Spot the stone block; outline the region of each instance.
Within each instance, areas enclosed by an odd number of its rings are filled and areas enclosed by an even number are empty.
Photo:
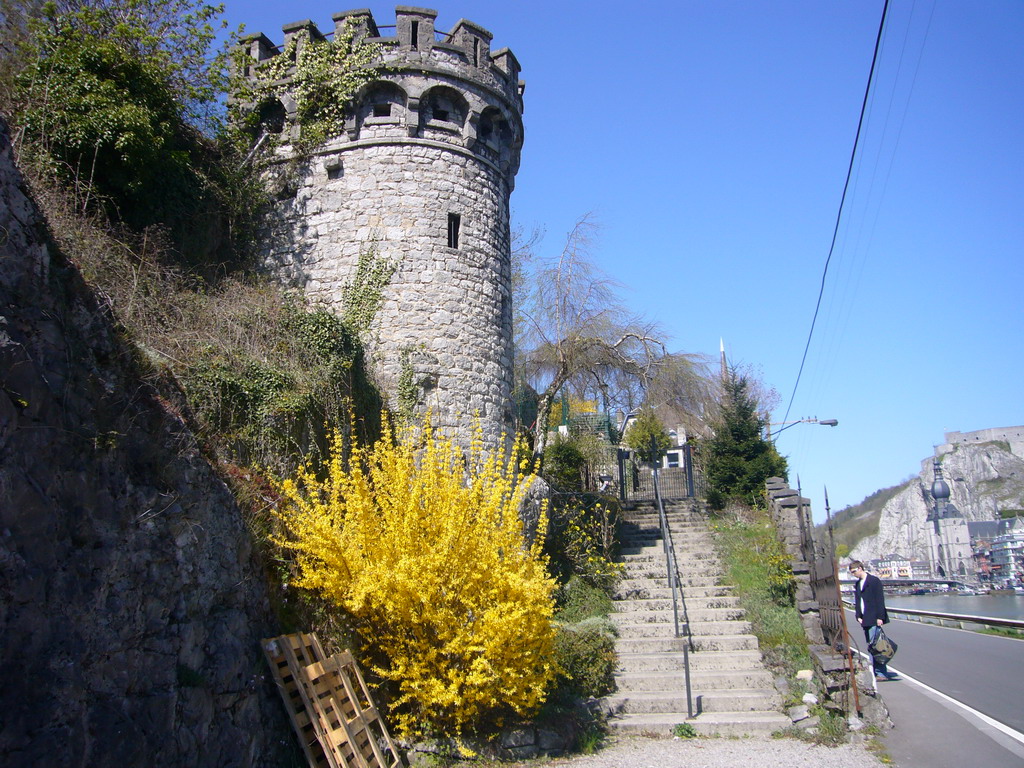
[[[792,722],[797,723],[807,719],[810,715],[809,707],[806,705],[793,706],[787,710],[787,714],[790,718]]]

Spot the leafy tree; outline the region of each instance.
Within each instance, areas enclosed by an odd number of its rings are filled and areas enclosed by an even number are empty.
[[[202,132],[214,130],[225,68],[213,48],[221,6],[209,6],[195,0],[63,0],[59,2],[23,3],[0,0],[13,41],[4,47],[5,94],[29,156],[51,174],[74,186],[84,210],[100,205],[108,216],[138,229],[157,223],[173,226],[193,217],[219,181],[214,151]]]
[[[730,368],[725,377],[719,417],[714,426],[714,435],[704,443],[704,467],[709,487],[708,500],[712,507],[722,509],[728,499],[738,498],[747,503],[755,503],[763,491],[765,479],[773,476],[786,477],[787,463],[771,443],[763,438],[764,421],[758,414],[758,402],[751,394],[749,379]]]
[[[627,444],[636,454],[641,461],[650,462],[655,461],[663,451],[671,446],[671,440],[667,431],[659,418],[649,406],[641,409],[635,420],[626,431],[625,438]]]

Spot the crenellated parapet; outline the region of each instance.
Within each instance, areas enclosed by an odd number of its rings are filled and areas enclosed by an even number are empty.
[[[444,142],[465,148],[499,167],[512,184],[518,167],[523,139],[522,121],[524,84],[519,78],[521,68],[517,59],[508,48],[491,51],[492,34],[482,26],[461,18],[448,33],[435,29],[436,10],[398,6],[394,25],[380,27],[368,9],[346,11],[333,15],[334,31],[324,34],[311,19],[284,25],[282,46],[277,46],[262,32],[242,38],[255,67],[278,56],[294,38],[300,46],[304,40],[322,41],[342,32],[347,24],[353,24],[358,39],[380,45],[383,75],[362,88],[348,109],[344,136],[328,144],[404,137]],[[297,135],[296,104],[284,88],[280,102],[288,129]]]

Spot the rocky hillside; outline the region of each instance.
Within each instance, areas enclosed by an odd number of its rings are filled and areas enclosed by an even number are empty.
[[[997,520],[1001,512],[1024,509],[1024,458],[1013,451],[1008,443],[999,440],[979,443],[942,445],[936,452],[951,493],[950,500],[969,521]],[[922,460],[920,473],[903,486],[883,504],[879,513],[877,533],[862,538],[852,547],[851,556],[865,560],[896,553],[916,559],[927,559],[927,515],[931,503],[930,490],[934,477],[932,457]]]
[[[0,766],[273,766],[287,764],[281,746],[290,744],[289,726],[273,685],[267,679],[258,640],[274,629],[264,581],[235,501],[201,454],[176,405],[159,395],[114,327],[108,311],[56,247],[14,164],[6,126],[0,124],[0,591]]]

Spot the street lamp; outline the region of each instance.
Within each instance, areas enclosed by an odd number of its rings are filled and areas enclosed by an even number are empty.
[[[820,420],[816,418],[807,418],[788,422],[770,423],[766,424],[767,440],[774,441],[780,433],[797,424],[808,423],[834,427],[838,424],[838,419],[830,419]],[[782,428],[776,431],[774,437],[771,435],[771,426],[781,426]]]

